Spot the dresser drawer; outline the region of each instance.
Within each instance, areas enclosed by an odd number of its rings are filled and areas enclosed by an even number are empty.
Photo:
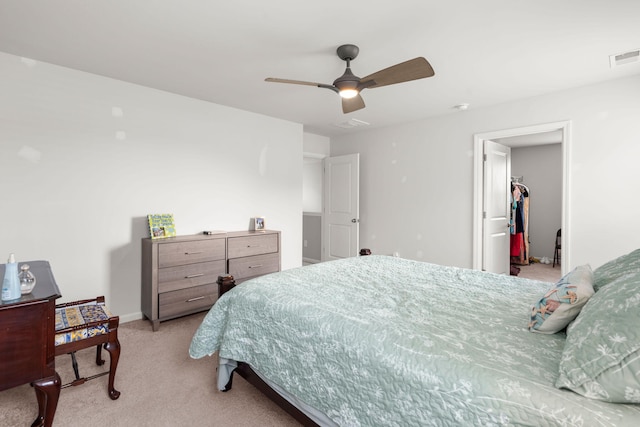
[[[159,301],[159,317],[163,318],[185,314],[196,311],[205,309],[213,305],[217,299],[218,291],[218,285],[214,283],[212,284],[204,285],[176,291],[162,293],[158,295]]]
[[[272,254],[260,255],[242,258],[229,259],[229,274],[233,276],[236,281],[246,278],[271,273],[279,271],[279,253],[274,253]]]
[[[257,234],[239,237],[232,237],[228,238],[228,258],[234,258],[245,257],[254,255],[258,255],[278,252],[278,234]]]
[[[158,268],[168,267],[186,264],[225,259],[225,239],[220,239],[200,240],[170,243],[165,243],[158,246]]]
[[[163,268],[158,270],[158,293],[168,292],[212,283],[216,283],[218,276],[223,275],[226,273],[224,260],[208,262]]]

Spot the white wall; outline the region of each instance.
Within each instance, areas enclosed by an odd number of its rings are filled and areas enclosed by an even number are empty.
[[[305,157],[303,161],[303,212],[322,213],[322,204],[323,198],[322,194],[323,184],[323,160],[319,158],[313,158]]]
[[[614,257],[640,247],[640,203],[629,186],[640,181],[640,119],[640,75],[487,108],[474,109],[400,126],[371,130],[331,139],[331,156],[357,152],[361,153],[361,247],[370,247],[373,252],[390,254],[396,251],[403,257],[466,267],[472,267],[473,173],[473,134],[561,121],[571,120],[569,219],[572,233],[567,246],[573,265],[588,263],[595,267]]]
[[[330,138],[323,136],[309,133],[305,132],[303,135],[303,151],[305,156],[317,157],[321,158],[329,156],[330,151]]]
[[[301,125],[213,104],[44,63],[34,63],[15,56],[0,53],[0,183],[3,187],[0,214],[0,258],[14,251],[19,261],[43,259],[50,262],[65,301],[105,294],[112,310],[126,320],[140,316],[140,239],[149,235],[145,216],[150,213],[174,213],[178,235],[198,233],[205,229],[228,230],[247,230],[252,216],[265,216],[268,229],[282,230],[282,268],[301,266],[302,217],[302,151],[303,133]]]
[[[303,152],[304,157],[303,174],[303,208],[304,212],[309,212],[318,213],[322,212],[323,170],[323,163],[322,159],[329,156],[330,148],[330,138],[308,133],[304,133]]]

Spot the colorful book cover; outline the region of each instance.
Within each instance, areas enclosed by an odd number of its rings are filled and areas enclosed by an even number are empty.
[[[149,214],[148,217],[149,226],[151,237],[152,239],[156,239],[176,236],[176,231],[175,227],[173,214]]]

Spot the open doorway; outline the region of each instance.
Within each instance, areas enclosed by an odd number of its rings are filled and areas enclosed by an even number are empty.
[[[493,263],[487,257],[497,256],[484,250],[485,227],[483,218],[485,214],[484,199],[487,189],[484,177],[484,149],[485,141],[502,141],[502,144],[514,148],[530,147],[555,143],[561,146],[561,183],[562,191],[561,204],[562,254],[562,264],[559,272],[564,275],[570,266],[570,253],[566,244],[569,240],[570,232],[570,225],[567,220],[568,216],[569,185],[570,121],[545,124],[478,134],[474,136],[474,210],[473,265],[474,269],[484,269],[483,265],[489,265]]]
[[[321,227],[322,219],[323,193],[323,163],[324,155],[311,153],[305,153],[303,169],[303,248],[302,261],[303,265],[307,265],[320,262],[322,250],[322,231]]]
[[[324,261],[357,256],[359,251],[359,153],[334,157],[305,154],[303,172],[303,265],[308,265]]]
[[[556,235],[562,224],[562,136],[560,130],[533,135],[502,139],[497,142],[511,147],[511,187],[512,201],[518,195],[516,203],[511,205],[514,226],[510,235],[510,273],[519,277],[555,282],[561,278],[561,265],[554,261],[554,255]],[[527,225],[524,229],[520,230],[522,234],[517,234],[517,225]]]

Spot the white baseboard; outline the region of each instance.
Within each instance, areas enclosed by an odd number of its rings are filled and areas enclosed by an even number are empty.
[[[119,316],[120,320],[120,323],[125,323],[133,321],[140,320],[144,318],[142,312],[136,312],[138,313],[133,313]]]

